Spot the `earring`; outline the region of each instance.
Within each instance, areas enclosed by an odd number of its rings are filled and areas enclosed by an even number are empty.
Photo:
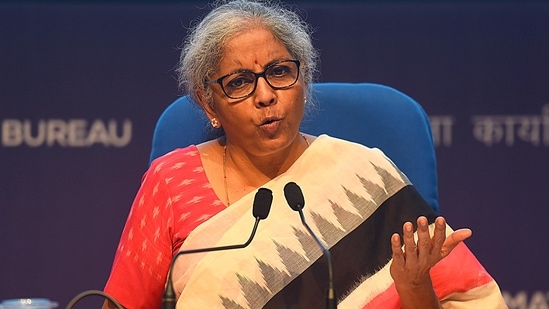
[[[210,123],[212,127],[217,129],[218,128],[220,127],[220,124],[218,120],[216,119],[218,118],[212,118],[210,121]]]

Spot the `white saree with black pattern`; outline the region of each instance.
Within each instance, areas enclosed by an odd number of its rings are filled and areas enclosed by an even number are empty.
[[[338,308],[400,308],[400,301],[390,274],[391,252],[390,236],[395,232],[402,233],[402,224],[407,221],[415,222],[418,216],[427,216],[432,231],[436,214],[421,197],[408,180],[381,151],[323,135],[317,138],[288,171],[262,186],[272,190],[274,198],[268,218],[261,221],[253,241],[246,248],[197,254],[181,255],[176,262],[173,275],[178,299],[176,308],[324,308],[328,286],[328,270],[327,261],[320,248],[304,227],[298,214],[289,207],[284,197],[283,188],[289,182],[296,182],[301,188],[305,198],[304,214],[308,224],[327,246],[332,256],[334,284],[338,300]],[[444,308],[505,308],[499,287],[464,244],[459,244],[451,254],[430,270],[434,288]],[[255,222],[251,212],[255,192],[252,192],[220,213],[203,223],[192,232],[182,245],[181,250],[245,243]],[[447,235],[453,231],[448,226]]]

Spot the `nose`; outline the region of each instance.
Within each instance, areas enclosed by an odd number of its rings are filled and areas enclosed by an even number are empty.
[[[269,106],[276,103],[276,99],[275,90],[267,82],[264,77],[258,77],[257,82],[255,93],[255,102],[257,107],[264,107]]]

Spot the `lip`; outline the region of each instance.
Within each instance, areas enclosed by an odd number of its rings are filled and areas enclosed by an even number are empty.
[[[260,124],[260,126],[271,125],[273,123],[278,122],[282,119],[281,118],[273,116],[269,117],[267,117],[262,120]]]
[[[259,126],[260,128],[270,134],[272,134],[276,132],[281,124],[282,118],[276,117],[272,116],[274,117],[267,117],[262,120]]]

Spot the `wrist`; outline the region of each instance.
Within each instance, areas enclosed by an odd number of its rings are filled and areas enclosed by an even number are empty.
[[[432,288],[432,283],[431,279],[429,275],[426,276],[421,278],[417,278],[405,280],[395,280],[395,285],[397,288],[410,289]]]
[[[426,278],[404,282],[395,282],[395,287],[399,296],[401,301],[401,305],[403,309],[414,308],[441,308],[439,300],[434,290],[431,279],[430,277]]]

